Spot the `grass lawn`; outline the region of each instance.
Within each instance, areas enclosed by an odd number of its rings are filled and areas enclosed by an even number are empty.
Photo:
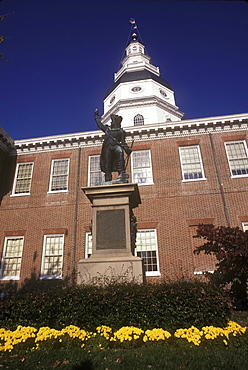
[[[16,354],[6,354],[0,358],[0,368],[15,370],[24,369],[29,370],[42,369],[46,370],[51,369],[65,369],[78,370],[82,369],[86,370],[90,369],[109,370],[124,369],[133,370],[156,369],[180,369],[205,370],[224,369],[228,370],[232,369],[243,370],[247,370],[248,366],[248,348],[224,348],[212,347],[207,349],[193,346],[192,348],[177,348],[164,345],[154,345],[148,348],[124,349],[105,349],[107,350],[89,352],[79,348],[73,348],[54,350],[37,350],[33,352],[23,352]]]

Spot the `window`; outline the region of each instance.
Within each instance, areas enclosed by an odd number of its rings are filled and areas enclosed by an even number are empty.
[[[152,174],[152,170],[150,154],[150,150],[143,150],[139,151],[136,151],[132,152],[132,180],[134,183],[143,184],[141,185],[148,184],[152,184],[153,182]]]
[[[243,231],[247,231],[248,229],[248,222],[244,222],[242,223]]]
[[[17,237],[7,237],[6,236],[4,245],[2,262],[1,267],[0,275],[2,280],[18,280],[20,276],[20,274],[22,255],[24,238],[23,236],[19,236]]]
[[[95,186],[101,184],[105,181],[104,173],[102,171],[101,173],[100,162],[100,155],[91,155],[93,156],[89,156],[89,171],[88,182],[88,186]]]
[[[33,168],[33,163],[29,162],[31,163],[18,163],[17,165],[12,195],[23,195],[30,194],[30,189],[32,176]]]
[[[43,255],[41,271],[41,278],[62,278],[63,251],[64,243],[64,235],[44,235]]]
[[[144,260],[144,264],[146,275],[151,276],[160,275],[159,271],[158,256],[157,244],[156,229],[141,229],[137,231],[136,240],[136,244],[135,255],[142,258]],[[85,258],[89,258],[92,253],[92,235],[90,232],[86,232],[86,241],[85,254]]]
[[[130,91],[135,92],[139,92],[143,89],[139,86],[136,86],[130,89],[132,90]]]
[[[143,115],[139,114],[137,114],[134,118],[134,126],[143,125],[144,125],[144,119]]]
[[[179,147],[180,156],[181,164],[183,179],[185,181],[198,180],[205,179],[202,163],[201,159],[200,150],[198,145],[194,145],[196,146],[189,146]]]
[[[50,184],[49,191],[51,192],[64,191],[68,191],[68,185],[69,165],[69,159],[57,159],[52,161]]]
[[[225,144],[227,155],[232,176],[247,176],[248,174],[248,162],[247,149],[246,142],[244,141],[237,141],[235,142],[226,142]]]
[[[135,252],[136,256],[143,258],[146,275],[149,276],[160,275],[159,270],[158,255],[157,240],[156,233],[156,229],[141,229],[137,231],[136,240],[136,247]]]
[[[85,251],[85,258],[89,258],[91,256],[92,252],[92,234],[90,232],[86,232],[86,242],[85,246],[86,244]]]

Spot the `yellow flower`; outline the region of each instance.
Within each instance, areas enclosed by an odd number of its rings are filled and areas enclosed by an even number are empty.
[[[144,343],[148,341],[156,341],[165,340],[171,337],[171,334],[167,331],[161,328],[155,328],[151,330],[146,330],[145,332],[141,329],[136,327],[130,326],[123,327],[113,333],[111,328],[103,325],[96,328],[96,332],[88,332],[73,325],[68,326],[62,330],[58,330],[47,327],[42,327],[38,330],[32,327],[24,327],[20,325],[13,331],[0,328],[0,351],[7,351],[11,352],[15,345],[26,342],[30,338],[34,338],[36,347],[31,346],[31,350],[37,349],[40,342],[58,338],[59,342],[62,342],[62,336],[67,335],[71,338],[77,338],[84,342],[81,346],[82,348],[85,346],[85,342],[98,335],[102,336],[107,340],[115,342],[136,341],[142,337]],[[248,327],[243,327],[233,321],[229,321],[227,326],[223,328],[211,326],[205,326],[200,330],[193,326],[190,328],[184,329],[180,328],[175,331],[174,337],[184,339],[198,347],[204,337],[207,340],[213,340],[219,337],[221,337],[224,344],[228,346],[228,341],[230,337],[244,334]],[[100,344],[96,344],[99,348],[103,348]]]
[[[143,341],[146,342],[148,340],[155,341],[168,339],[172,335],[167,331],[166,331],[161,328],[155,328],[151,330],[146,330],[145,335],[143,338]]]
[[[130,341],[134,339],[135,340],[139,339],[140,335],[144,333],[144,331],[136,327],[131,326],[129,327],[124,327],[120,328],[117,332],[115,332],[113,337],[114,337],[115,341],[117,339],[121,341],[119,342],[128,341],[126,340]]]
[[[199,346],[201,342],[201,337],[203,333],[203,331],[201,331],[195,327],[193,325],[191,328],[185,329],[178,329],[174,334],[175,337],[179,338],[183,338],[187,339],[188,342],[191,342],[196,345]]]

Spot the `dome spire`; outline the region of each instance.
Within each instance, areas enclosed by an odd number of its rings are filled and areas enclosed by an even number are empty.
[[[131,23],[131,29],[133,30],[138,28],[135,20],[136,19],[130,18],[129,22]]]
[[[135,33],[132,34],[132,39],[133,41],[137,41],[137,34]]]
[[[130,18],[129,22],[131,23],[131,28],[129,33],[128,42],[129,44],[131,39],[132,42],[133,41],[140,41],[143,45],[144,43],[141,36],[136,22],[135,19],[131,18]],[[130,37],[131,34],[131,38]]]
[[[125,50],[126,55],[120,63],[120,67],[117,73],[115,73],[114,77],[115,83],[125,73],[138,71],[147,70],[153,73],[158,76],[160,76],[159,68],[151,64],[151,59],[146,52],[144,43],[139,39],[141,39],[136,22],[132,17],[130,20],[131,28],[128,39],[128,43]]]

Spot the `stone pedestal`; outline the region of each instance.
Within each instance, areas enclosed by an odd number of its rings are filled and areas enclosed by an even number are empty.
[[[132,209],[138,206],[141,202],[137,184],[127,184],[105,185],[82,188],[85,194],[92,203],[92,254],[88,259],[80,260],[78,266],[78,284],[82,283],[89,284],[104,284],[114,282],[129,282],[133,281],[141,283],[144,281],[143,263],[141,258],[133,256],[132,252],[131,237],[131,224],[130,220]]]

